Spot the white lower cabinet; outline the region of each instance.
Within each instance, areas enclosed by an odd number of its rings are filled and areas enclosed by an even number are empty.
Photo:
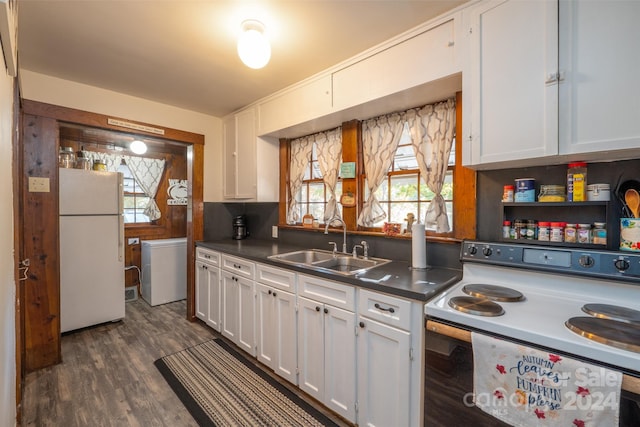
[[[298,364],[300,372],[299,386],[303,390],[349,421],[355,422],[356,416],[355,406],[356,384],[355,321],[355,313],[316,301],[300,297],[298,301]]]
[[[203,248],[197,248],[196,253],[196,286],[195,290],[196,312],[196,317],[200,319],[215,330],[220,332],[221,310],[220,261],[220,254]]]
[[[358,424],[364,426],[415,426],[422,425],[423,416],[422,411],[423,364],[422,348],[424,332],[422,327],[423,319],[422,304],[366,290],[358,289],[358,314],[357,361]]]
[[[221,285],[222,303],[222,313],[221,330],[222,334],[231,340],[240,348],[255,357],[255,312],[254,265],[251,261],[225,255],[222,255]]]
[[[296,365],[296,318],[295,295],[291,293],[256,282],[256,319],[257,353],[258,360],[273,369],[275,373],[292,383],[297,384]]]

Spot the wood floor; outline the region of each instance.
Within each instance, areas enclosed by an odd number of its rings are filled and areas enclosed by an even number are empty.
[[[157,370],[153,363],[156,359],[219,336],[216,332],[199,322],[190,323],[185,319],[187,304],[183,301],[152,307],[140,299],[126,304],[126,316],[123,321],[90,328],[67,334],[62,337],[62,351],[63,363],[26,375],[24,391],[22,426],[62,426],[66,427],[107,426],[167,426],[176,427],[197,425],[191,416]],[[339,425],[348,425],[328,413]]]

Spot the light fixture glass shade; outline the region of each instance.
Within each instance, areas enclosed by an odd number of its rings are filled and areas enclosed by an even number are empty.
[[[238,54],[243,63],[249,67],[255,69],[263,68],[269,62],[271,55],[270,43],[264,34],[264,27],[261,22],[254,20],[247,20],[242,23],[242,32],[239,37],[237,46]]]
[[[132,152],[139,155],[146,153],[147,149],[147,148],[146,144],[142,141],[138,140],[135,140],[130,143],[129,147]]]

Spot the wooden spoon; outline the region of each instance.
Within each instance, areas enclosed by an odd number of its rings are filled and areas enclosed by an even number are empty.
[[[640,195],[637,190],[633,189],[628,189],[625,193],[625,201],[632,213],[634,218],[638,218],[640,211]]]

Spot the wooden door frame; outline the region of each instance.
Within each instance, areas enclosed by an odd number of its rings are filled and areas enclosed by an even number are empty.
[[[72,123],[85,126],[152,137],[156,139],[165,139],[168,143],[177,142],[185,145],[187,149],[187,179],[190,184],[188,188],[188,196],[191,202],[187,209],[187,320],[195,322],[195,242],[203,239],[203,214],[204,210],[203,195],[203,181],[204,147],[205,140],[204,135],[123,118],[95,113],[23,99],[22,104],[22,115],[31,115],[68,123]],[[144,128],[163,129],[164,135],[145,131]],[[118,126],[123,123],[134,128]],[[59,337],[54,338],[59,348]],[[16,304],[21,304],[16,294]],[[18,187],[17,191],[25,191]]]

